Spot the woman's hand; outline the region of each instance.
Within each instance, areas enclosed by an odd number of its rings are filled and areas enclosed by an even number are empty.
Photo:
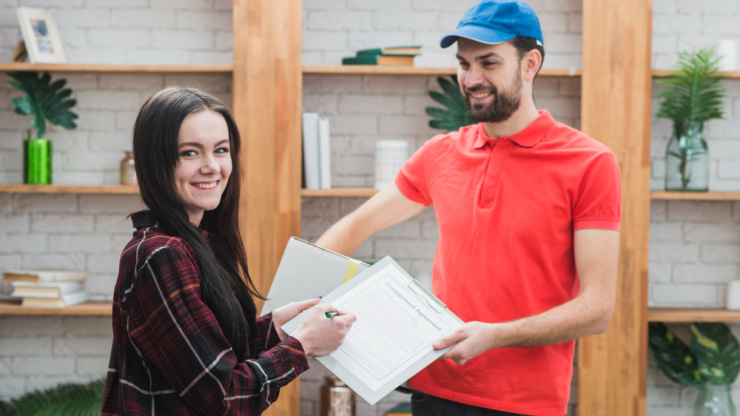
[[[293,302],[276,309],[272,313],[272,320],[280,340],[284,340],[287,335],[282,329],[282,326],[303,311],[315,305],[319,302],[320,298],[315,298],[297,302]]]
[[[296,330],[292,335],[300,341],[306,354],[310,356],[320,356],[328,354],[339,348],[343,342],[345,337],[356,317],[352,314],[339,311],[339,315],[332,318],[326,318],[326,312],[335,311],[335,308],[328,304],[325,304],[316,306],[309,311],[304,321]]]

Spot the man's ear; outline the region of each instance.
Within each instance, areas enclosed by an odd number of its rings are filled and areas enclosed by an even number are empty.
[[[540,68],[542,64],[542,56],[538,49],[532,49],[525,54],[522,59],[522,78],[528,81],[533,81]]]

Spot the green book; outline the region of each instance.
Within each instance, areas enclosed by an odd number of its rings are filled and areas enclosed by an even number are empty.
[[[414,59],[414,55],[377,55],[366,54],[353,57],[343,58],[342,63],[344,65],[378,65],[401,66],[413,66]]]
[[[416,55],[420,54],[421,50],[421,46],[414,45],[410,46],[397,46],[377,48],[369,49],[365,49],[357,51],[357,56],[364,55]]]

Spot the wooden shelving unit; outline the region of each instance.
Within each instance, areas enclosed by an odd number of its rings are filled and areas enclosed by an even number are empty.
[[[740,201],[740,192],[678,192],[656,191],[651,191],[651,200],[694,200],[717,201],[731,201],[736,200]]]
[[[662,78],[667,76],[673,71],[671,70],[659,69],[655,69],[651,71],[654,78]],[[721,71],[718,73],[722,75],[728,79],[740,79],[740,71]]]
[[[456,67],[444,68],[410,67],[404,66],[386,66],[364,65],[348,65],[344,66],[303,66],[303,74],[332,75],[410,75],[425,76],[454,75],[458,72]],[[558,77],[581,76],[581,70],[577,68],[571,68],[567,69],[542,69],[538,76],[543,77]]]
[[[333,188],[331,189],[321,189],[317,190],[313,189],[301,189],[301,196],[308,197],[371,197],[380,191],[372,188]]]
[[[648,322],[740,322],[740,311],[729,310],[725,309],[707,308],[649,308],[648,317]]]
[[[80,316],[112,316],[112,302],[108,301],[91,301],[84,303],[62,308],[23,307],[19,304],[2,301],[0,304],[0,316],[5,315],[57,315]]]
[[[0,72],[36,71],[59,72],[94,73],[193,73],[197,74],[206,73],[220,73],[229,74],[233,72],[233,65],[102,65],[92,64],[88,65],[84,64],[40,64],[18,63],[2,63],[0,66]]]
[[[139,190],[137,186],[112,185],[37,185],[15,184],[0,184],[0,193],[37,193],[82,194],[138,194]]]

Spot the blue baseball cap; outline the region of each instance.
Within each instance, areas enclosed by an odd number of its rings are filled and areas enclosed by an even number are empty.
[[[520,0],[481,0],[467,10],[465,14],[461,19],[456,30],[445,35],[440,42],[442,49],[450,46],[460,37],[487,44],[496,44],[504,42],[519,36],[534,38],[542,45],[543,37],[539,22],[535,12],[529,5]]]

